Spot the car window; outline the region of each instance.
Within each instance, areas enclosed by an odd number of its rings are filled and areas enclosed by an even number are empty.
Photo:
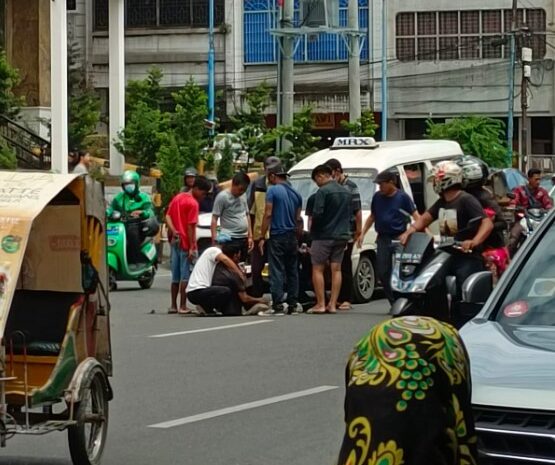
[[[363,210],[369,210],[372,197],[375,191],[376,184],[373,181],[376,175],[376,171],[370,172],[347,172],[349,179],[356,183],[360,193]],[[301,196],[303,200],[303,209],[305,209],[307,200],[317,189],[317,185],[314,183],[309,174],[293,174],[290,179],[291,185]]]
[[[550,226],[524,263],[518,271],[518,275],[510,285],[506,294],[493,317],[503,326],[555,326],[555,221]]]

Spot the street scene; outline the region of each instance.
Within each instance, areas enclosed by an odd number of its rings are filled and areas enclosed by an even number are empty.
[[[305,465],[480,465],[555,464],[555,59],[554,0],[431,1],[425,0],[0,0],[0,465],[200,464]]]
[[[141,464],[211,463],[272,464],[335,463],[341,442],[342,434],[345,361],[357,339],[373,324],[387,316],[383,300],[360,306],[347,314],[319,318],[299,315],[273,320],[250,317],[218,319],[201,319],[194,317],[168,316],[161,303],[166,301],[170,280],[168,271],[162,269],[151,291],[140,291],[135,284],[125,284],[112,298],[112,312],[114,369],[119,374],[113,379],[114,399],[111,403],[109,435],[102,464]],[[0,457],[1,465],[69,465],[67,434],[60,433],[34,439],[14,438]],[[200,332],[212,328],[223,328],[219,330]],[[173,426],[162,424],[181,421]]]

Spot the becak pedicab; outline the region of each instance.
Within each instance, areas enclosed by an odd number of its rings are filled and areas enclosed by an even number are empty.
[[[88,176],[66,175],[38,172],[0,172],[0,446],[5,447],[14,435],[42,435],[53,432],[67,431],[71,458],[76,465],[99,465],[106,440],[108,421],[108,403],[113,397],[108,378],[112,373],[106,257],[105,214],[103,187]]]

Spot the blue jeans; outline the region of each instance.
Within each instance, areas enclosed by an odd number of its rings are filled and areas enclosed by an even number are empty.
[[[284,234],[271,236],[268,242],[268,256],[270,276],[270,289],[274,308],[284,302],[284,287],[287,291],[287,302],[289,306],[295,306],[298,302],[299,283],[298,270],[298,245],[295,232],[292,232]]]
[[[180,245],[171,243],[171,252],[170,261],[171,267],[172,283],[176,284],[184,281],[188,281],[190,276],[191,268],[191,264],[188,257],[188,252],[181,249]]]

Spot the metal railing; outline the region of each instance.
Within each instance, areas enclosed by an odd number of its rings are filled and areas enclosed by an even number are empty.
[[[13,120],[3,115],[0,115],[0,137],[4,138],[8,145],[14,149],[19,167],[29,169],[49,170],[51,166],[51,146],[49,141],[41,137],[20,123]]]

